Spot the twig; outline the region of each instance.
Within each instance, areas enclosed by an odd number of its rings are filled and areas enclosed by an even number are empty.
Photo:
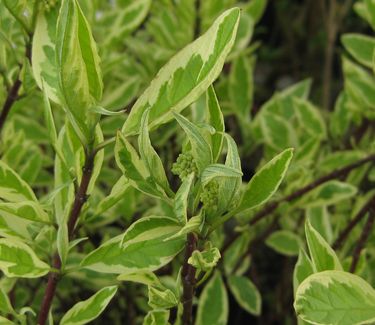
[[[182,325],[192,325],[193,321],[192,316],[193,301],[196,282],[195,274],[197,269],[188,263],[190,257],[197,246],[197,236],[193,233],[189,233],[187,236],[187,240],[185,248],[185,256],[181,274],[182,278],[183,289],[182,302],[183,307],[182,320]]]
[[[91,179],[95,156],[91,153],[87,153],[86,155],[81,182],[78,190],[75,197],[69,217],[68,222],[68,231],[69,239],[71,240],[74,233],[74,229],[80,214],[81,210],[83,206],[87,200],[87,190]],[[50,272],[48,276],[48,280],[46,289],[41,306],[38,318],[38,325],[45,325],[49,312],[56,290],[57,285],[60,279],[60,274],[55,272]],[[61,270],[61,261],[59,255],[55,253],[52,266],[54,269]]]
[[[372,206],[375,206],[375,194],[360,210],[356,215],[347,225],[340,233],[338,237],[332,245],[333,249],[340,249],[346,239],[350,233],[354,228],[366,215]]]
[[[371,232],[375,219],[375,206],[373,203],[370,207],[369,211],[369,215],[366,223],[365,224],[360,237],[356,246],[353,253],[351,266],[349,272],[354,273],[356,269],[360,256],[361,252],[370,236]]]

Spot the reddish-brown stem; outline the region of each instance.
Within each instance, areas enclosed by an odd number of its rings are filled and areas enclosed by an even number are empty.
[[[187,236],[187,240],[185,248],[185,256],[181,274],[182,278],[183,289],[182,302],[183,307],[182,322],[183,325],[192,325],[193,321],[192,313],[193,309],[193,302],[196,280],[196,270],[193,266],[188,263],[188,261],[193,252],[197,247],[197,236],[193,233],[189,233]]]
[[[355,248],[353,252],[352,261],[349,272],[354,273],[356,269],[360,256],[362,249],[364,248],[367,241],[370,236],[371,232],[375,219],[375,205],[371,205],[369,211],[369,215],[367,220],[362,231],[361,235]]]
[[[340,249],[346,239],[350,233],[354,228],[366,215],[372,206],[375,206],[375,194],[360,210],[356,215],[347,225],[340,233],[338,237],[332,245],[333,249]]]
[[[69,215],[68,224],[68,229],[69,239],[72,239],[74,233],[74,229],[78,219],[83,206],[87,200],[87,190],[91,179],[94,162],[94,155],[91,153],[86,154],[85,163],[83,168],[83,172],[80,185],[76,193],[72,208]],[[60,276],[56,271],[61,269],[61,261],[59,256],[56,252],[53,259],[52,267],[55,269],[48,274],[48,280],[45,292],[38,317],[38,325],[45,325],[49,313],[59,280]]]
[[[0,113],[0,135],[3,128],[5,122],[14,103],[18,98],[19,91],[21,87],[22,83],[20,77],[21,79],[21,74],[22,66],[20,66],[17,78],[11,87],[6,98]],[[30,62],[31,60],[31,43],[27,43],[26,46],[26,57]]]

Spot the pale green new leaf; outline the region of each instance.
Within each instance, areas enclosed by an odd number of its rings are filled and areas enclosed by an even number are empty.
[[[211,248],[201,251],[197,250],[193,251],[192,256],[188,259],[188,263],[193,266],[197,269],[206,272],[210,270],[216,266],[218,262],[221,257],[220,251],[215,247],[211,247]]]
[[[370,284],[357,275],[341,271],[327,271],[314,274],[305,279],[297,289],[294,307],[298,316],[309,323],[323,325],[349,325],[372,324],[375,322],[375,291]]]
[[[194,173],[192,173],[184,179],[184,180],[177,192],[174,199],[173,210],[175,214],[175,215],[180,222],[184,224],[187,222],[187,217],[188,199],[191,188],[193,183],[194,177]]]
[[[149,172],[145,165],[145,162],[141,160],[133,146],[129,142],[122,134],[123,133],[118,132],[116,141],[115,150],[115,156],[117,164],[120,168],[125,176],[130,182],[132,186],[133,186],[142,192],[157,198],[162,198],[167,196],[162,189],[158,187],[154,180],[150,176]]]
[[[44,118],[48,132],[50,143],[54,146],[58,145],[57,144],[57,134],[54,120],[51,107],[49,100],[48,95],[45,88],[43,88],[43,108]]]
[[[306,220],[305,227],[305,231],[307,243],[315,272],[319,272],[327,270],[342,270],[341,264],[335,252],[324,239],[312,226],[309,220]]]
[[[102,289],[88,299],[80,302],[76,304],[65,314],[61,320],[60,325],[81,325],[86,324],[97,318],[104,310],[107,306],[117,291],[117,286],[110,286]]]
[[[245,310],[251,314],[256,315],[260,315],[261,311],[261,296],[258,290],[252,282],[251,280],[243,276],[229,276],[228,281],[229,289],[235,298],[238,304]]]
[[[216,272],[209,282],[205,286],[199,298],[198,308],[197,313],[196,325],[205,325],[209,324],[222,325],[226,325],[228,320],[228,301],[227,292],[222,279],[220,273]]]
[[[149,312],[148,313],[144,319],[143,324],[144,325],[169,325],[170,323],[168,322],[170,314],[169,310],[162,310],[158,309],[160,310],[153,310]]]
[[[189,233],[198,231],[200,228],[203,222],[202,216],[200,213],[199,215],[191,217],[181,229],[176,233],[171,236],[163,240],[165,241],[170,240],[175,238],[180,237],[184,235]]]
[[[27,245],[22,242],[12,239],[8,238],[6,239],[0,239],[0,268],[4,273],[8,277],[37,278],[42,276],[48,273],[49,269],[49,265],[40,260],[32,249]]]
[[[152,178],[167,192],[171,192],[168,180],[166,176],[162,161],[159,156],[155,150],[152,146],[149,135],[148,125],[149,115],[150,110],[148,108],[144,113],[141,120],[140,130],[138,140],[138,144],[140,156]]]
[[[165,289],[163,290],[150,286],[148,288],[148,305],[154,309],[167,309],[172,308],[177,305],[179,301],[175,295],[170,289]]]
[[[213,157],[213,162],[217,162],[218,159],[221,153],[223,142],[223,133],[225,130],[224,119],[213,85],[212,85],[207,89],[206,96],[207,123],[216,129],[216,133],[211,136],[211,145]]]
[[[270,247],[276,251],[284,255],[290,256],[294,256],[298,255],[299,250],[302,243],[298,235],[290,231],[286,230],[281,230],[272,233],[266,240],[266,245]]]
[[[56,241],[58,253],[63,266],[64,266],[68,255],[69,247],[69,241],[68,228],[66,223],[62,222],[59,226],[57,233],[57,243]]]
[[[3,289],[4,288],[0,288],[0,311],[4,314],[14,314],[15,312],[9,298],[7,294]],[[1,318],[0,320],[0,324],[2,324],[1,322]]]
[[[309,276],[314,273],[313,264],[304,249],[300,249],[297,262],[294,269],[293,276],[293,285],[294,293],[295,293],[299,285]]]
[[[0,324],[3,325],[15,325],[17,324],[13,322],[4,317],[0,316]]]
[[[233,8],[223,13],[214,23],[206,33],[183,49],[172,58],[158,73],[156,77],[145,91],[139,98],[132,109],[130,114],[122,130],[126,135],[136,133],[139,128],[140,121],[144,111],[148,108],[151,108],[150,115],[150,129],[154,128],[162,123],[164,123],[171,119],[171,109],[178,113],[197,99],[219,75],[228,54],[234,42],[238,25],[240,12],[239,8]]]
[[[239,209],[243,210],[256,207],[266,202],[277,190],[281,182],[285,175],[293,155],[293,149],[287,149],[279,154],[261,168],[252,178],[248,184],[242,198]]]
[[[12,202],[32,201],[37,202],[37,199],[34,193],[28,184],[12,169],[8,165],[2,161],[0,161],[0,198],[7,201]]]
[[[212,180],[218,177],[235,178],[242,177],[243,173],[242,175],[242,171],[235,168],[221,164],[211,164],[206,167],[203,171],[201,175],[201,179],[202,185],[206,185],[208,183]]]
[[[210,147],[202,133],[201,129],[187,119],[183,116],[177,113],[173,112],[174,117],[186,133],[191,145],[193,154],[199,171],[202,172],[213,160],[211,147]]]
[[[373,55],[375,48],[375,38],[364,35],[358,34],[346,34],[342,36],[341,40],[344,46],[349,53],[359,62],[369,68],[373,68]]]
[[[165,217],[145,217],[135,222],[124,234],[113,238],[105,243],[85,257],[81,264],[82,266],[98,272],[119,274],[126,273],[133,273],[140,270],[145,271],[153,271],[167,264],[180,252],[184,245],[185,238],[178,238],[167,241],[163,240],[182,229],[180,225],[176,220]]]

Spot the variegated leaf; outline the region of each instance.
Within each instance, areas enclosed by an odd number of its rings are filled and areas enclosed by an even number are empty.
[[[233,8],[223,13],[214,23],[206,33],[175,55],[158,73],[156,77],[134,105],[128,118],[122,129],[126,135],[134,134],[138,131],[141,118],[145,109],[150,108],[150,129],[154,128],[161,124],[166,122],[171,119],[171,110],[179,112],[199,97],[218,76],[222,68],[226,58],[234,42],[239,20],[239,8]]]

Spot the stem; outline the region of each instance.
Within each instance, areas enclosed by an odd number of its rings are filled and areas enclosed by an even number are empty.
[[[81,182],[77,192],[69,215],[68,224],[68,230],[69,240],[71,240],[74,233],[74,229],[78,219],[83,206],[87,200],[87,190],[91,179],[94,162],[95,155],[91,153],[87,153],[86,155]],[[45,325],[48,317],[49,312],[56,290],[56,288],[60,278],[60,274],[54,272],[50,272],[48,276],[48,280],[47,285],[41,306],[38,318],[38,325]],[[59,255],[55,253],[52,267],[57,270],[61,270],[61,261]]]
[[[356,269],[360,256],[361,252],[370,236],[371,232],[375,219],[375,206],[372,204],[370,207],[369,215],[366,223],[365,224],[360,237],[356,246],[353,253],[352,261],[349,272],[354,273]]]
[[[334,250],[341,248],[345,240],[354,228],[366,215],[372,206],[375,206],[375,194],[361,209],[357,214],[347,225],[340,233],[338,237],[332,246]]]
[[[182,278],[183,290],[182,303],[183,307],[182,320],[182,325],[192,325],[193,320],[192,317],[193,301],[195,289],[196,281],[195,275],[196,271],[195,267],[189,264],[188,261],[193,252],[197,246],[197,236],[193,233],[189,233],[187,236],[187,240],[185,248],[185,256],[181,274]]]
[[[252,226],[254,225],[267,216],[272,213],[284,202],[290,202],[296,199],[301,197],[307,193],[311,191],[320,185],[331,180],[339,178],[345,176],[350,172],[355,169],[360,167],[366,163],[375,161],[375,153],[360,160],[328,174],[305,186],[299,189],[287,196],[271,203],[267,205],[261,210],[250,220],[249,224]],[[230,244],[234,242],[242,233],[237,233],[225,243],[222,249],[222,254],[229,248]]]
[[[19,91],[21,87],[22,82],[20,78],[21,78],[21,74],[22,66],[20,66],[17,77],[13,85],[8,93],[7,97],[3,105],[0,115],[0,135],[3,128],[5,122],[12,107],[14,103],[18,98]],[[26,45],[26,51],[25,55],[31,63],[31,41],[29,41]]]

